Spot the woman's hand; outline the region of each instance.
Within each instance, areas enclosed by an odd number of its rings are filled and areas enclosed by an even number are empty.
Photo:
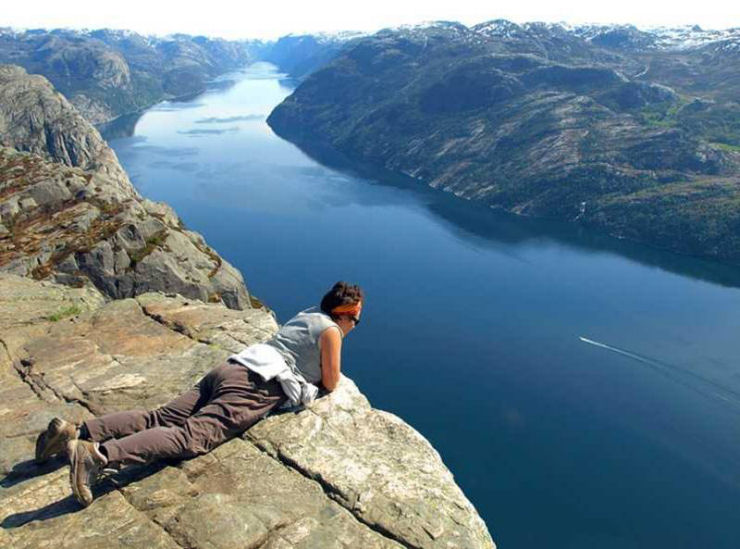
[[[322,332],[319,340],[321,355],[322,384],[327,390],[332,391],[337,387],[340,377],[342,336],[339,329],[334,327],[329,327]]]

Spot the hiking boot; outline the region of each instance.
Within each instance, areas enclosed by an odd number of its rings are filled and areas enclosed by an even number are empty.
[[[77,438],[77,430],[74,424],[59,418],[54,418],[50,422],[46,431],[40,433],[36,441],[35,454],[35,464],[43,464],[52,456],[59,453],[65,452],[67,447],[67,442]]]
[[[70,461],[70,482],[73,494],[79,503],[85,507],[91,504],[93,499],[91,487],[95,482],[99,474],[107,463],[107,459],[100,452],[98,443],[75,439],[68,442],[67,446],[67,450]]]

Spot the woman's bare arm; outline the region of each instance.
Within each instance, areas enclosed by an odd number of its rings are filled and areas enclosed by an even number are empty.
[[[339,329],[334,327],[329,327],[322,332],[320,336],[322,383],[327,390],[332,391],[337,387],[340,377],[342,336]]]

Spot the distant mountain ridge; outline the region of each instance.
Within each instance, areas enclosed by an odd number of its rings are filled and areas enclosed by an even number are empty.
[[[653,27],[641,30],[633,25],[622,24],[620,25],[582,25],[570,27],[571,32],[589,41],[602,45],[615,47],[627,43],[636,47],[670,50],[680,50],[704,47],[711,44],[728,43],[735,49],[740,45],[740,28],[733,28],[717,30],[711,29],[703,29],[697,25],[689,25],[677,27]]]
[[[397,31],[421,31],[433,27],[461,27],[491,37],[512,38],[517,35],[522,36],[529,33],[535,34],[543,29],[553,32],[564,32],[601,46],[616,47],[629,41],[636,48],[669,50],[676,49],[688,49],[702,47],[711,43],[730,42],[734,44],[740,43],[740,27],[721,29],[703,29],[698,25],[668,26],[653,26],[640,28],[631,24],[584,24],[574,25],[563,22],[556,23],[528,22],[520,24],[504,19],[494,19],[469,26],[451,21],[431,21],[385,28],[378,32]]]
[[[98,124],[112,120],[121,115],[138,111],[159,101],[202,92],[208,80],[223,73],[243,66],[257,59],[256,53],[262,45],[261,41],[232,41],[180,34],[175,34],[165,37],[143,36],[131,31],[105,29],[81,31],[63,29],[15,31],[8,28],[0,28],[0,63],[21,65],[30,73],[42,74],[77,107],[90,122]]]
[[[75,105],[78,110],[93,124],[100,125],[124,115],[137,112],[162,100],[194,95],[203,91],[207,81],[228,71],[237,69],[259,60],[272,62],[292,77],[301,79],[335,57],[347,43],[365,34],[348,31],[334,33],[290,34],[273,41],[253,40],[228,40],[176,33],[162,37],[151,35],[145,36],[129,30],[104,29],[84,30],[56,29],[15,30],[9,27],[0,27],[0,63],[21,65],[30,73],[42,74]]]
[[[539,23],[521,25],[499,20],[469,27],[452,21],[387,29],[352,42],[333,61],[310,75],[267,119],[276,132],[316,154],[317,149],[340,152],[351,165],[376,168],[519,214],[558,218],[594,226],[609,233],[690,254],[740,261],[740,76],[736,30],[695,39],[703,30],[688,32],[691,43],[667,42],[664,31],[649,33],[631,27],[575,28]]]
[[[366,33],[354,32],[340,32],[338,33],[299,34],[289,34],[266,46],[261,51],[261,59],[274,64],[294,78],[302,79],[338,55],[342,50],[353,42],[367,35]]]
[[[100,124],[147,107],[161,100],[196,94],[203,91],[208,79],[258,60],[270,61],[291,76],[300,80],[330,61],[353,42],[372,34],[356,31],[325,32],[306,34],[289,34],[272,41],[256,40],[229,40],[176,33],[165,36],[143,35],[130,30],[108,29],[35,29],[17,30],[10,27],[0,27],[0,63],[19,64],[31,73],[44,74],[93,124]],[[434,22],[401,26],[380,31],[418,32],[431,27],[463,28],[488,38],[543,37],[543,31],[580,38],[597,47],[638,50],[689,50],[704,47],[721,51],[740,51],[740,29],[706,30],[693,26],[640,29],[632,25],[578,25],[534,23],[519,24],[500,19],[467,27],[455,22]],[[538,54],[547,53],[547,48],[539,48]]]

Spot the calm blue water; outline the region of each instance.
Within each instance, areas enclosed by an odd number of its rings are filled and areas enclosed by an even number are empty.
[[[359,282],[368,293],[361,326],[345,340],[343,368],[375,406],[398,414],[432,442],[484,519],[500,548],[740,548],[740,297],[740,271],[579,231],[572,227],[502,215],[432,190],[399,188],[326,168],[271,132],[264,118],[292,89],[270,65],[259,64],[216,80],[208,92],[188,102],[162,103],[127,125],[136,129],[130,137],[111,138],[111,144],[142,195],[171,204],[185,221],[243,273],[251,291],[275,310],[281,322],[313,303],[339,278]],[[582,337],[608,346],[589,344]]]

